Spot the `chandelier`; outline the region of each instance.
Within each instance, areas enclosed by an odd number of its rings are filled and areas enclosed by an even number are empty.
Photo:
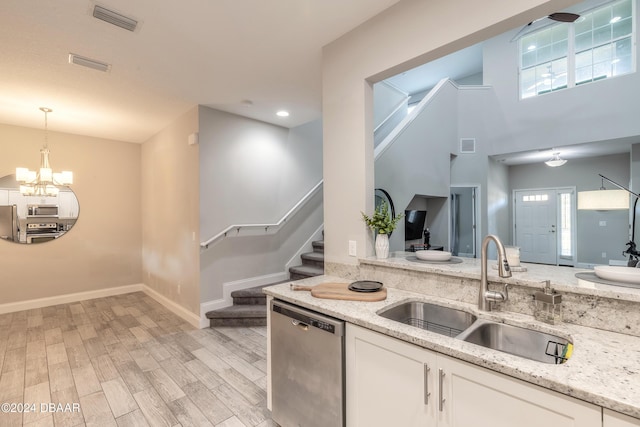
[[[59,192],[58,186],[63,186],[73,184],[73,173],[70,171],[63,171],[60,173],[53,173],[52,169],[49,162],[48,133],[48,127],[47,116],[52,110],[44,106],[39,109],[45,113],[45,142],[43,147],[40,151],[40,167],[38,171],[32,171],[27,168],[20,167],[16,168],[16,179],[20,184],[20,191],[22,195],[37,196],[57,196]]]

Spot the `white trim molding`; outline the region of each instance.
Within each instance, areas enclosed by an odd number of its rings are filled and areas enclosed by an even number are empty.
[[[199,328],[201,323],[198,315],[192,312],[163,296],[143,283],[135,284],[109,288],[59,295],[48,297],[8,303],[0,304],[0,314],[3,314],[52,306],[77,302],[92,299],[119,295],[136,292],[143,292],[161,304],[170,311],[178,316],[193,326]]]
[[[145,284],[133,284],[124,286],[74,293],[21,301],[0,304],[0,314],[10,313],[20,311],[76,302],[85,300],[105,297],[135,292],[144,291]]]
[[[200,317],[196,314],[192,312],[187,309],[164,296],[159,293],[148,286],[144,284],[142,291],[162,305],[169,310],[193,326],[197,328],[201,328]]]

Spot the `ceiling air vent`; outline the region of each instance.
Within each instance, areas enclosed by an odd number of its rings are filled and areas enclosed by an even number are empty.
[[[105,72],[110,71],[111,65],[103,62],[84,57],[76,54],[70,53],[69,56],[69,63],[78,65],[86,67]]]
[[[475,138],[461,138],[460,141],[460,153],[475,153],[476,149],[476,142]]]
[[[93,12],[93,17],[102,20],[111,24],[130,31],[135,31],[138,23],[138,21],[98,5],[95,5]]]

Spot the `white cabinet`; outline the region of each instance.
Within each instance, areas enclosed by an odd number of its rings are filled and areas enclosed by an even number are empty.
[[[640,419],[627,416],[607,409],[605,409],[603,415],[603,427],[635,427],[640,426]]]
[[[60,218],[77,218],[79,211],[79,206],[78,201],[75,195],[72,191],[60,191],[58,195],[58,199],[59,215]]]
[[[477,426],[510,427],[564,426],[569,425],[584,427],[601,427],[601,408],[574,398],[458,360],[444,356],[438,356],[438,369],[445,373],[443,385],[444,408],[440,426],[455,427]]]
[[[571,425],[583,427],[602,427],[602,416],[600,407],[482,368],[475,366],[369,330],[347,324],[346,347],[347,426],[352,427],[362,427],[400,425],[404,426],[475,427],[537,427],[543,425]],[[430,393],[427,402],[426,393]]]
[[[427,427],[436,425],[436,397],[434,375],[436,371],[436,358],[435,354],[413,345],[352,325],[347,323],[345,348],[346,354],[347,427],[379,427],[398,426],[409,427],[416,426]]]

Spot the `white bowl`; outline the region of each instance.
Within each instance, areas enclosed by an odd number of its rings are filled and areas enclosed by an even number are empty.
[[[596,276],[602,279],[609,280],[616,282],[630,283],[635,284],[640,284],[640,268],[636,268],[623,266],[616,266],[603,265],[599,266],[595,266],[594,269]]]
[[[421,260],[430,261],[448,261],[451,257],[451,252],[442,251],[438,250],[421,250],[415,252],[417,258]]]

